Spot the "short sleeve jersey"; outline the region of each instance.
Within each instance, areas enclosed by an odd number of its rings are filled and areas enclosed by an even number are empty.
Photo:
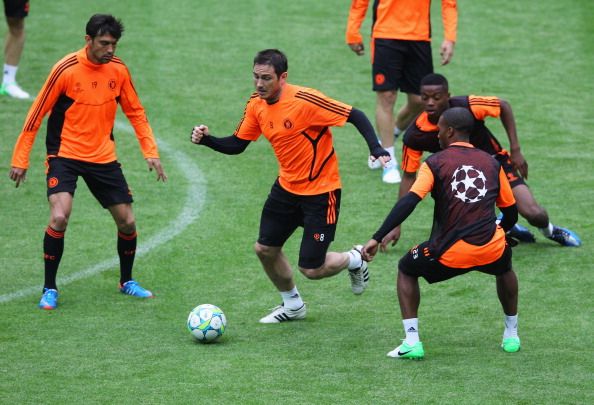
[[[485,124],[484,120],[488,117],[499,117],[501,112],[500,99],[493,96],[480,96],[471,95],[451,97],[449,101],[449,107],[462,107],[468,109],[474,117],[474,126],[470,136],[470,143],[475,147],[493,155],[503,150],[501,145]],[[441,149],[439,144],[438,135],[439,129],[437,125],[431,123],[426,112],[422,112],[407,130],[403,138],[403,149],[401,163],[402,171],[414,173],[419,170],[423,152],[435,153]]]
[[[131,80],[130,74],[125,64],[116,56],[107,64],[93,64],[87,57],[85,47],[77,52],[67,55],[54,66],[28,113],[24,126],[15,146],[12,159],[12,166],[26,169],[29,165],[29,155],[39,128],[46,114],[50,113],[47,125],[46,147],[48,157],[56,156],[94,163],[108,163],[117,160],[113,128],[119,103],[133,127],[145,158],[158,158],[159,156],[153,133]]]
[[[254,93],[248,102],[242,119],[233,134],[243,140],[256,141],[262,133],[271,144],[279,164],[279,181],[281,186],[289,192],[300,195],[315,195],[341,188],[337,157],[333,145],[333,139],[330,126],[344,126],[353,107],[332,99],[313,89],[287,84],[283,88],[280,99],[275,104],[269,104]]]
[[[435,201],[433,226],[429,242],[430,251],[438,257],[456,242],[462,240],[471,245],[478,246],[484,245],[492,239],[496,229],[495,216],[495,206],[508,207],[515,203],[511,188],[499,163],[491,156],[467,143],[459,142],[451,145],[446,149],[430,156],[422,165],[417,179],[411,188],[412,192],[423,198],[430,192]]]

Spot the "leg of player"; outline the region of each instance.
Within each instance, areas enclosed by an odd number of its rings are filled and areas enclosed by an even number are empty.
[[[4,94],[19,99],[29,99],[29,94],[20,88],[16,81],[16,75],[20,58],[24,47],[25,37],[24,18],[7,17],[8,31],[5,46],[5,59],[3,80],[0,89],[0,94]]]
[[[418,310],[420,303],[420,290],[418,281],[418,277],[409,275],[399,270],[397,276],[397,293],[400,306],[404,329],[406,336],[401,345],[397,347],[386,355],[389,357],[406,359],[421,360],[424,356],[424,351],[422,343],[419,339],[418,328]]]
[[[394,132],[394,136],[397,137],[406,130],[416,116],[422,112],[423,108],[423,104],[420,95],[415,94],[407,93],[407,102],[398,112],[395,121]]]
[[[285,255],[282,251],[282,247],[275,247],[263,245],[256,241],[254,249],[268,277],[280,293],[283,304],[273,308],[272,312],[266,316],[260,319],[260,323],[278,323],[295,320],[304,319],[306,314],[306,306],[302,299],[294,282],[293,276],[293,272]]]
[[[518,335],[518,282],[516,274],[512,269],[500,275],[496,276],[497,293],[505,315],[504,319],[505,327],[501,346],[504,351],[510,353],[516,352],[520,350],[520,339]]]
[[[512,189],[515,198],[516,198],[519,214],[527,220],[532,225],[538,228],[544,236],[564,246],[571,247],[577,247],[581,245],[581,240],[578,235],[568,229],[556,226],[551,223],[548,215],[545,209],[538,204],[530,190],[525,184],[521,184]]]
[[[72,207],[73,196],[67,192],[60,192],[50,195],[48,198],[50,209],[50,217],[48,226],[45,233],[43,242],[45,275],[43,294],[38,306],[43,309],[48,310],[52,310],[56,308],[58,304],[58,295],[56,279],[58,269],[64,248],[64,237]]]
[[[383,168],[382,179],[384,182],[392,184],[399,183],[401,179],[394,150],[394,138],[393,134],[394,122],[394,115],[393,111],[397,96],[397,91],[376,91],[376,124],[381,140],[382,147],[391,154],[391,160],[387,166]]]
[[[108,208],[116,224],[118,230],[117,241],[117,249],[120,262],[120,279],[119,288],[122,293],[128,295],[141,298],[153,298],[152,292],[139,285],[139,283],[132,278],[132,270],[135,257],[137,242],[137,237],[135,219],[131,204],[127,203],[110,205]]]
[[[354,294],[358,295],[362,294],[368,285],[369,277],[368,263],[362,259],[361,254],[362,245],[357,245],[348,252],[327,252],[324,264],[318,268],[314,269],[308,269],[300,267],[299,270],[309,279],[315,280],[333,276],[347,269],[351,283],[351,288]]]

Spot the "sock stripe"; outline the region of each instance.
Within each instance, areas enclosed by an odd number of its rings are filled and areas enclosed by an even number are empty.
[[[49,236],[53,238],[60,239],[64,238],[65,231],[57,231],[48,226],[46,230],[46,232]]]
[[[131,234],[126,234],[118,231],[118,237],[123,239],[126,240],[132,240],[136,238],[137,236],[137,232],[135,231]]]

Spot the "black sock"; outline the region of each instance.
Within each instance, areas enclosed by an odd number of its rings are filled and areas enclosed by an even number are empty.
[[[57,289],[56,278],[58,268],[64,249],[64,231],[57,231],[48,226],[45,233],[43,244],[44,255],[45,273],[44,288],[53,289]]]
[[[132,279],[132,270],[136,251],[137,239],[137,234],[135,231],[131,234],[125,234],[121,232],[118,232],[117,248],[120,261],[120,285]]]

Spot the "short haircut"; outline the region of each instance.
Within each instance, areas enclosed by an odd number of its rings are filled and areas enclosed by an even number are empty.
[[[449,89],[449,85],[447,79],[443,75],[436,73],[432,73],[423,77],[421,81],[420,86],[432,85],[436,85],[443,86],[446,91],[450,90]]]
[[[89,20],[86,26],[86,34],[93,38],[103,35],[108,34],[119,40],[124,30],[124,27],[121,20],[117,19],[113,16],[108,14],[94,14]]]
[[[259,64],[262,65],[271,65],[274,69],[276,75],[280,77],[281,74],[288,71],[288,62],[286,57],[283,52],[277,49],[268,49],[258,52],[254,58],[253,65]]]
[[[461,107],[453,107],[444,111],[441,116],[446,124],[454,129],[463,133],[470,134],[474,126],[474,117],[468,109]]]

